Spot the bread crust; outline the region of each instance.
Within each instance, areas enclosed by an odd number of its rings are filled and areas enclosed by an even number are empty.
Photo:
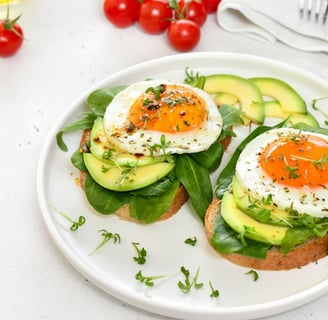
[[[223,257],[231,262],[244,267],[261,270],[288,270],[302,267],[312,262],[316,262],[320,259],[328,255],[328,234],[321,238],[315,238],[310,240],[303,244],[297,246],[286,254],[282,254],[277,246],[274,246],[268,251],[266,259],[259,259],[245,256],[235,253],[224,254],[217,252]],[[205,218],[205,230],[209,243],[212,236],[215,225],[215,221],[218,214],[220,214],[220,203],[219,199],[215,198],[208,208]]]

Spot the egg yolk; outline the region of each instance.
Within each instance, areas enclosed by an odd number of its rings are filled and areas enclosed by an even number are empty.
[[[207,107],[205,101],[195,92],[183,86],[162,84],[156,87],[150,87],[136,99],[130,108],[127,121],[126,132],[132,132],[138,129],[144,129],[153,130],[165,133],[185,132],[199,128],[202,128],[203,124],[207,119],[208,115]]]
[[[328,184],[328,141],[320,137],[309,134],[299,134],[281,137],[266,146],[260,156],[260,165],[267,174],[272,178],[274,182],[287,186],[296,187],[301,187],[306,186],[309,188],[321,187]]]

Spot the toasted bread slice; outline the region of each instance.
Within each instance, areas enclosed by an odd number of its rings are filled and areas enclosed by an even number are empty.
[[[287,270],[301,267],[313,262],[315,262],[324,257],[328,254],[328,234],[321,238],[314,238],[303,244],[297,246],[287,254],[282,254],[277,246],[274,246],[268,251],[266,259],[259,259],[241,255],[237,253],[232,253],[226,254],[218,253],[224,258],[238,265],[254,269],[265,270]],[[220,202],[216,197],[208,208],[205,218],[205,231],[209,241],[211,239],[215,225],[216,218],[220,213]]]

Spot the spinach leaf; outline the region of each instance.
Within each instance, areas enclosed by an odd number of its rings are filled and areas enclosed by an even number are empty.
[[[75,167],[80,170],[83,171],[87,172],[87,169],[84,163],[83,158],[83,154],[80,150],[80,148],[78,148],[71,156],[71,161],[74,166]]]
[[[196,153],[194,153],[190,154],[190,158],[191,157],[201,165],[206,168],[210,171],[214,171],[220,164],[224,153],[224,150],[219,140],[219,138],[217,141],[212,144],[208,150]]]
[[[145,187],[141,189],[131,191],[131,194],[141,196],[160,196],[167,192],[171,188],[173,183],[174,177],[172,178],[168,176],[166,176],[166,177],[157,182],[156,182],[149,186]]]
[[[116,86],[118,87],[108,88],[103,88],[96,90],[89,95],[87,99],[86,103],[88,107],[96,116],[100,116],[103,117],[105,112],[108,105],[112,100],[115,95],[127,87],[125,86]]]
[[[229,186],[235,173],[235,167],[241,153],[249,142],[251,141],[259,135],[269,130],[276,128],[280,128],[284,126],[288,122],[288,118],[283,121],[272,127],[270,126],[260,126],[253,130],[237,147],[229,161],[225,167],[220,173],[217,179],[216,185],[216,189],[215,193],[218,198],[221,199]]]
[[[326,135],[328,135],[328,130],[327,128],[315,127],[308,126],[307,124],[301,123],[297,123],[293,125],[292,128],[301,130],[311,132],[318,133]]]
[[[87,174],[85,179],[84,186],[85,193],[88,200],[92,207],[97,211],[102,214],[108,215],[113,213],[125,204],[129,202],[131,195],[126,192],[117,192],[108,190],[104,188],[95,182],[89,174]]]
[[[196,161],[186,154],[183,154],[178,156],[175,169],[176,175],[178,179],[186,189],[188,193],[193,207],[196,213],[200,218],[203,222],[207,208],[212,200],[213,196],[211,181],[208,173],[208,169],[200,165]]]
[[[133,196],[130,201],[130,216],[135,219],[137,219],[143,223],[151,223],[157,221],[161,215],[165,213],[170,207],[173,201],[179,186],[179,181],[175,180],[171,186],[167,191],[167,192],[158,197],[153,197]]]
[[[57,144],[61,150],[65,151],[69,150],[63,140],[63,133],[67,132],[71,132],[80,130],[91,129],[95,120],[99,116],[103,116],[105,112],[106,108],[116,94],[126,88],[126,86],[118,86],[113,88],[105,88],[96,90],[89,95],[86,102],[88,107],[92,111],[90,112],[82,113],[79,119],[67,125],[63,128],[56,134],[56,138]]]
[[[224,127],[228,127],[237,125],[244,124],[244,122],[242,118],[241,119],[242,111],[232,106],[226,104],[222,104],[219,109],[218,109],[222,117],[223,121]]]
[[[63,133],[67,132],[71,132],[80,130],[91,129],[95,120],[97,116],[92,113],[83,113],[79,119],[67,125],[63,128],[56,134],[56,138],[57,144],[61,150],[66,151],[68,150],[67,145],[64,143],[63,138]]]

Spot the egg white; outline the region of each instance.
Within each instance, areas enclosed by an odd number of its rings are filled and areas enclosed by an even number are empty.
[[[223,121],[216,105],[213,100],[208,94],[201,90],[187,85],[178,84],[180,86],[184,86],[189,88],[198,94],[204,101],[208,109],[208,119],[202,128],[186,132],[167,133],[151,130],[138,130],[132,133],[127,133],[124,129],[129,111],[130,107],[134,102],[147,88],[159,86],[161,84],[175,84],[177,83],[165,80],[150,80],[132,84],[116,95],[107,108],[104,117],[104,127],[108,137],[111,142],[125,152],[133,154],[151,155],[149,147],[161,143],[161,136],[165,134],[165,141],[170,144],[164,149],[166,153],[180,154],[185,153],[192,153],[207,150],[216,140],[221,133]],[[152,154],[157,155],[163,154],[163,150],[159,149]]]
[[[299,214],[308,214],[312,216],[322,218],[328,216],[328,185],[313,189],[305,186],[301,188],[291,187],[287,187],[273,181],[261,167],[259,163],[259,155],[268,144],[273,141],[282,136],[288,136],[291,134],[299,134],[300,130],[289,128],[282,128],[268,131],[258,136],[248,144],[242,152],[236,165],[236,176],[241,186],[252,196],[257,199],[265,199],[271,194],[272,200],[280,209],[284,210],[288,208],[297,210]],[[315,133],[310,134],[328,140],[327,136]]]

